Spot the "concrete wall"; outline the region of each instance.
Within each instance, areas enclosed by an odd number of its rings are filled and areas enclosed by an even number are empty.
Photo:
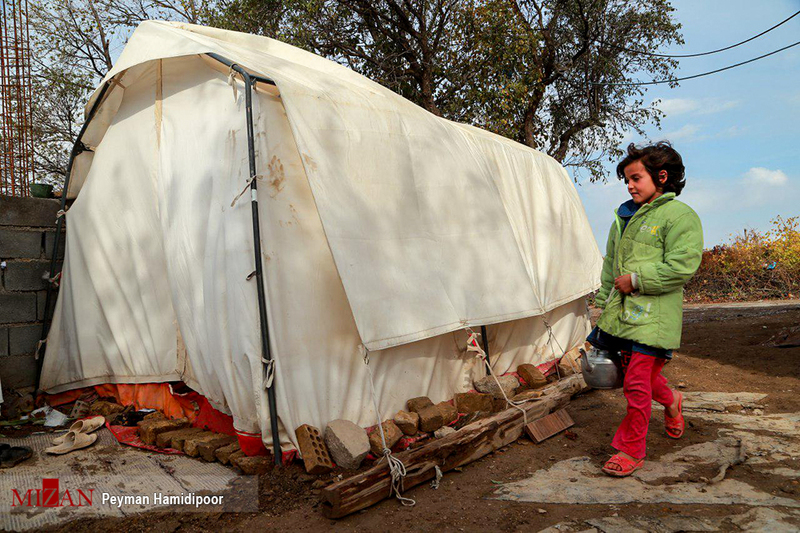
[[[43,276],[49,273],[57,212],[60,208],[60,201],[51,199],[21,198],[0,195],[0,381],[4,389],[34,386],[36,377],[35,351],[42,332],[42,321],[44,317],[47,283]],[[61,235],[59,250],[59,260],[63,259],[65,235]],[[56,292],[51,297],[51,307],[55,302]]]

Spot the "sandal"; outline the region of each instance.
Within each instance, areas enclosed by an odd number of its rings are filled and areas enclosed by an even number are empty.
[[[625,477],[630,475],[644,465],[644,459],[630,459],[617,453],[607,461],[602,469],[602,471],[608,475],[616,477]]]
[[[0,444],[0,468],[11,468],[33,456],[31,448],[22,446],[11,446],[7,444]]]
[[[682,393],[677,391],[674,393],[679,395],[678,400],[678,407],[679,413],[677,417],[671,417],[667,415],[667,411],[665,409],[665,427],[668,437],[675,439],[679,439],[683,436],[685,428],[685,421],[682,412],[682,401],[683,397]]]

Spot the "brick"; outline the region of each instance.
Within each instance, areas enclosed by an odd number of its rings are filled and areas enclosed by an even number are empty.
[[[421,409],[418,413],[420,420],[420,430],[424,432],[432,432],[440,428],[443,424],[443,417],[441,411],[434,405],[432,405]]]
[[[479,392],[491,394],[496,399],[503,399],[503,391],[509,398],[513,395],[520,384],[518,379],[514,375],[497,376],[497,382],[491,374],[474,382],[474,386]],[[498,388],[498,381],[500,385]]]
[[[535,365],[529,364],[520,364],[517,369],[518,374],[528,387],[533,388],[539,388],[547,385],[547,381],[546,377]]]
[[[102,400],[98,400],[93,403],[90,407],[89,412],[90,415],[101,415],[106,417],[123,411],[124,407],[119,404]]]
[[[172,444],[173,439],[180,437],[184,439],[196,434],[205,431],[200,428],[185,428],[159,434],[156,439],[156,446],[163,448],[175,448]]]
[[[31,322],[36,321],[36,295],[32,293],[8,293],[6,294],[0,294],[0,324]]]
[[[34,259],[39,259],[41,255],[42,245],[42,232],[40,231],[0,227],[0,258],[7,259],[23,258]]]
[[[36,381],[37,367],[35,358],[31,355],[25,355],[21,356],[12,356],[4,357],[0,366],[0,381],[4,389],[17,389],[34,386]]]
[[[368,437],[364,429],[350,421],[339,419],[330,422],[325,430],[324,439],[333,460],[340,467],[349,470],[357,469],[370,450],[370,445]]]
[[[228,464],[232,466],[236,467],[236,463],[242,458],[247,456],[246,455],[243,451],[239,450],[239,451],[234,452],[229,456],[228,460]]]
[[[442,414],[443,418],[443,424],[448,425],[454,422],[458,419],[458,412],[454,405],[446,401],[435,404]]]
[[[240,446],[238,440],[227,445],[216,449],[214,453],[215,457],[221,464],[226,465],[230,464],[230,459],[233,454],[240,451]]]
[[[26,197],[0,196],[0,226],[29,226],[46,227],[55,226],[57,213],[60,209],[61,204],[60,200]]]
[[[416,413],[411,413],[400,410],[395,416],[393,420],[399,429],[406,435],[414,435],[418,432],[419,420],[419,415]]]
[[[159,434],[187,427],[189,422],[185,417],[180,419],[168,420],[150,419],[152,420],[144,420],[138,424],[140,438],[145,444],[154,445]]]
[[[34,354],[41,336],[42,328],[41,323],[21,326],[12,326],[8,327],[8,331],[9,335],[8,344],[9,355],[17,355]]]
[[[201,459],[207,462],[213,462],[216,460],[215,451],[221,447],[230,445],[238,440],[235,436],[220,434],[218,438],[209,440],[201,443],[197,446],[198,453]]]
[[[49,275],[50,267],[50,262],[43,260],[9,260],[5,269],[4,284],[6,290],[11,291],[30,291],[46,289],[47,283],[43,276]]]
[[[457,393],[455,396],[455,405],[458,412],[468,414],[476,412],[491,412],[492,408],[492,402],[493,398],[490,394],[480,393]]]
[[[433,406],[433,403],[428,397],[424,396],[422,397],[413,398],[407,401],[407,407],[409,412],[417,413],[422,409],[428,407]]]
[[[403,433],[392,420],[386,420],[381,425],[384,431],[384,437],[386,441],[386,447],[390,449],[402,438]],[[379,457],[383,456],[383,441],[381,437],[380,429],[376,426],[370,433],[368,437],[372,453]]]
[[[331,456],[319,430],[315,427],[305,424],[297,428],[295,432],[298,442],[298,447],[303,459],[306,471],[310,474],[322,474],[328,472],[333,469],[333,462]]]
[[[45,231],[44,257],[50,261],[52,258],[53,248],[56,232],[54,231]],[[66,234],[63,230],[59,238],[59,242],[57,254],[57,259],[61,260],[64,258],[66,241]]]
[[[171,448],[184,452],[186,440],[192,437],[197,436],[201,434],[213,434],[210,432],[205,431],[207,430],[202,430],[202,431],[183,434],[173,436],[171,440]]]
[[[185,439],[182,452],[191,457],[199,457],[199,446],[204,443],[218,439],[220,434],[212,432],[205,432],[190,436]]]
[[[0,356],[5,356],[9,355],[8,336],[8,328],[0,328]]]
[[[241,470],[244,474],[251,475],[258,475],[267,473],[273,468],[274,463],[271,457],[267,456],[247,456],[242,453],[242,456],[237,458],[234,465]]]

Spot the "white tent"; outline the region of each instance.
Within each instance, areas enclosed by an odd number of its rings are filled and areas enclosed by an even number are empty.
[[[601,257],[572,181],[556,160],[507,139],[437,117],[345,67],[271,39],[178,23],[146,22],[140,25],[89,105],[97,107],[82,139],[87,148],[75,159],[67,195],[77,198],[66,215],[68,230],[62,286],[49,335],[40,388],[51,393],[97,384],[184,381],[233,419],[236,430],[271,440],[261,343],[250,195],[233,202],[249,181],[243,78],[207,54],[215,54],[276,84],[257,83],[253,95],[255,163],[268,327],[282,445],[293,447],[295,428],[307,422],[322,429],[332,419],[345,418],[365,427],[376,423],[364,354],[368,349],[382,418],[390,417],[412,397],[426,395],[438,402],[470,388],[473,379],[486,375],[482,363],[466,351],[466,328],[488,325],[490,354],[495,373],[513,371],[520,362],[543,364],[584,340],[589,326],[584,296],[598,287]],[[547,323],[555,338],[548,344]]]

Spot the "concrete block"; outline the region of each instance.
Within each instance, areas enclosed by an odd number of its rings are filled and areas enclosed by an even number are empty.
[[[0,293],[0,324],[34,322],[36,319],[36,295],[33,293]]]
[[[37,321],[43,321],[45,316],[46,298],[46,290],[36,292]],[[50,310],[48,316],[52,318],[53,312],[58,296],[58,289],[54,289],[51,293]]]
[[[500,399],[504,398],[503,391],[509,399],[513,396],[516,390],[520,385],[519,381],[515,376],[511,375],[497,376],[497,382],[491,374],[474,382],[474,386],[479,392],[491,394],[496,399]],[[498,381],[500,385],[498,388]]]
[[[333,460],[340,467],[350,470],[357,469],[370,450],[370,444],[365,430],[350,421],[339,419],[330,422],[325,430],[324,439]]]
[[[184,442],[183,452],[190,457],[198,457],[200,453],[199,445],[219,439],[220,434],[211,432],[205,432],[207,433],[202,433],[188,437]]]
[[[41,336],[42,330],[42,324],[29,324],[31,325],[13,326],[8,327],[9,336],[8,345],[9,355],[16,355],[35,354],[37,346]]]
[[[387,448],[391,449],[402,437],[403,433],[392,420],[382,422],[381,427],[383,427],[383,438],[385,438]],[[381,431],[377,425],[370,433],[368,438],[370,443],[370,449],[374,455],[379,457],[383,456],[383,440],[381,436]]]
[[[428,397],[425,396],[421,397],[413,398],[407,401],[407,407],[409,412],[418,413],[421,409],[432,406],[433,403]]]
[[[3,358],[0,367],[0,381],[5,389],[17,389],[34,386],[36,381],[37,366],[36,361],[32,355],[23,355],[21,356],[8,356]]]
[[[171,448],[184,452],[186,440],[193,437],[198,436],[202,434],[207,434],[212,435],[214,434],[205,430],[201,430],[203,431],[187,433],[173,436],[171,440]]]
[[[57,213],[60,209],[60,200],[51,199],[29,198],[6,196],[0,196],[0,226],[24,226],[47,227],[55,226]]]
[[[442,414],[443,420],[443,424],[448,425],[458,419],[458,412],[454,405],[446,401],[435,404]]]
[[[333,463],[326,445],[319,430],[315,427],[305,424],[297,428],[295,432],[298,442],[298,446],[304,462],[305,468],[308,473],[317,475],[325,473],[333,469]]]
[[[226,465],[230,464],[230,459],[233,454],[240,451],[240,446],[237,438],[237,441],[222,447],[216,449],[214,453],[215,457],[221,464]]]
[[[547,385],[547,380],[545,375],[535,366],[531,364],[520,364],[517,369],[517,373],[527,386],[535,389]]]
[[[180,429],[187,427],[189,423],[185,417],[180,419],[168,420],[150,419],[152,420],[144,420],[138,424],[140,438],[145,444],[154,445],[159,434]]]
[[[268,456],[247,456],[243,454],[241,456],[236,458],[234,465],[241,470],[244,474],[251,475],[257,475],[264,474],[270,471],[274,465],[272,458]]]
[[[419,427],[422,432],[432,432],[440,428],[444,423],[442,413],[435,405],[431,405],[420,410],[418,413],[420,419],[420,423]]]
[[[42,248],[42,232],[35,230],[29,230],[14,228],[0,227],[0,258],[5,259],[25,258],[32,259],[40,259]]]
[[[0,328],[0,356],[5,356],[9,355],[8,338],[8,328]]]
[[[460,413],[464,413],[468,414],[478,412],[491,412],[492,408],[492,402],[493,398],[490,394],[480,393],[457,393],[455,396],[455,404],[456,410]]]
[[[401,431],[406,435],[414,435],[418,432],[419,420],[419,415],[416,413],[411,413],[401,410],[394,416],[394,422]]]
[[[161,448],[175,448],[172,444],[173,439],[180,437],[187,438],[190,436],[205,431],[200,428],[184,428],[159,434],[156,439],[156,445]]]
[[[43,276],[49,275],[50,267],[50,262],[42,260],[8,260],[4,276],[5,282],[5,289],[8,291],[34,291],[46,289],[47,283]]]
[[[236,463],[243,457],[247,457],[245,453],[243,451],[239,450],[235,452],[234,452],[229,456],[227,465],[228,464],[235,467],[236,467]]]
[[[48,231],[44,233],[45,238],[44,241],[44,258],[51,260],[52,258],[53,248],[56,232],[54,231]],[[57,253],[57,260],[63,260],[65,252],[66,238],[66,232],[62,231],[59,239],[59,243]]]
[[[201,443],[196,447],[200,458],[208,462],[213,462],[216,460],[215,451],[223,446],[227,446],[237,441],[238,441],[237,437],[224,434],[219,434],[216,439],[211,439]]]

